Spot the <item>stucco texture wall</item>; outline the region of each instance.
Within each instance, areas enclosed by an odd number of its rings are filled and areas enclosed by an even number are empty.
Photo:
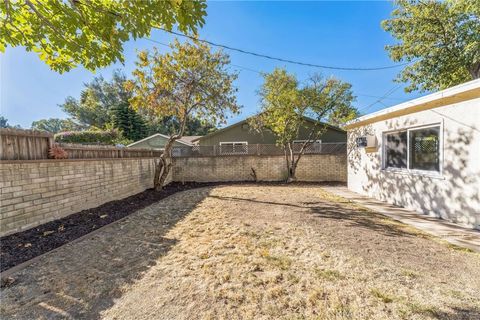
[[[406,115],[374,123],[349,130],[348,135],[348,186],[350,190],[425,214],[445,219],[466,226],[480,229],[480,99],[474,99],[463,102]],[[382,168],[383,132],[431,124],[441,124],[441,143],[440,147],[443,151],[440,164],[441,168],[441,175],[430,175],[410,172],[386,170]],[[378,147],[373,149],[356,148],[355,138],[366,135],[374,135],[378,142]]]

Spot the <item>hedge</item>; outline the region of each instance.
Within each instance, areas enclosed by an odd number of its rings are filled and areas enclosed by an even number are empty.
[[[118,140],[123,139],[121,135],[118,131],[114,130],[104,131],[95,131],[90,130],[86,131],[77,131],[61,132],[54,135],[55,142],[64,143],[92,144],[97,144],[114,145]]]

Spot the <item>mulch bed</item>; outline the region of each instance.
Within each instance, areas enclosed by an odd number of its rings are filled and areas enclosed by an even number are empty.
[[[145,191],[123,199],[109,202],[95,208],[81,211],[70,215],[21,232],[6,236],[0,238],[0,271],[4,271],[33,258],[52,250],[80,237],[131,214],[177,192],[195,188],[213,185],[213,183],[200,183],[190,182],[185,184],[177,183],[171,183],[159,192],[149,189]]]

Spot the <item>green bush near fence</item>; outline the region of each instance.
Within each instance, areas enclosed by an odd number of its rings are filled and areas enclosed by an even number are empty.
[[[110,145],[114,145],[120,143],[125,144],[130,142],[123,137],[119,131],[115,130],[109,130],[105,131],[97,130],[89,130],[85,131],[77,131],[61,132],[54,135],[55,142],[63,143],[84,144],[93,144]]]

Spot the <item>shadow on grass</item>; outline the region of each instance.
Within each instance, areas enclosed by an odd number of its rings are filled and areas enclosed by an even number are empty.
[[[343,204],[330,201],[304,202],[304,205],[259,200],[253,199],[235,197],[213,196],[209,196],[220,200],[243,201],[279,206],[291,207],[304,209],[314,217],[323,219],[334,220],[350,225],[348,226],[362,228],[381,233],[387,236],[398,237],[405,237],[418,236],[418,233],[410,232],[404,229],[402,225],[396,222],[391,221],[383,215],[359,208],[349,208]]]
[[[188,197],[178,194],[163,200],[132,215],[87,238],[75,243],[65,245],[54,253],[41,257],[39,261],[12,275],[16,282],[10,287],[2,289],[2,305],[0,309],[0,318],[5,319],[62,319],[66,318],[81,319],[93,319],[100,318],[103,311],[109,309],[128,287],[139,279],[166,254],[174,247],[178,240],[167,238],[167,233],[196,208],[209,194],[212,188],[206,187],[188,191]]]
[[[442,311],[429,307],[425,307],[414,305],[409,307],[411,313],[410,317],[414,315],[424,318],[443,320],[463,320],[480,319],[480,310],[473,308],[465,308],[448,306],[453,311]]]

